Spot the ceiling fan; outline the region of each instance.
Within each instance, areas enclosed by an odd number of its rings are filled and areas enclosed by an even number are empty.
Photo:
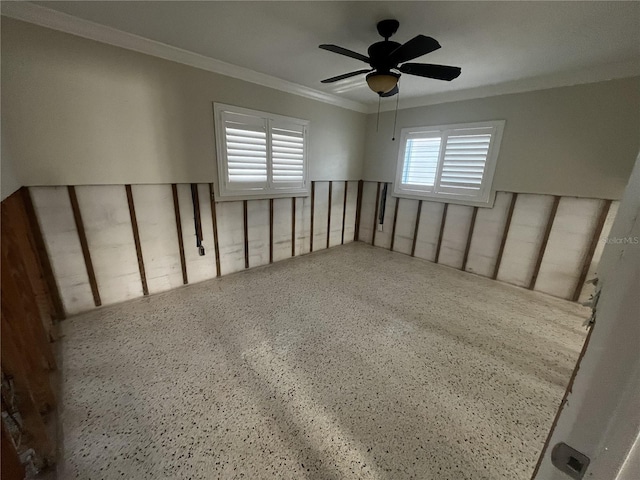
[[[358,75],[368,73],[366,80],[370,89],[382,97],[391,97],[399,92],[398,83],[401,73],[435,79],[450,81],[458,77],[461,72],[461,68],[452,66],[414,63],[403,63],[442,48],[435,39],[422,35],[418,35],[404,44],[388,40],[399,28],[399,23],[396,19],[381,20],[377,25],[377,31],[385,39],[371,45],[368,49],[368,57],[340,46],[329,44],[321,44],[319,48],[360,60],[370,65],[371,69],[363,69],[322,80],[321,83],[331,83]]]

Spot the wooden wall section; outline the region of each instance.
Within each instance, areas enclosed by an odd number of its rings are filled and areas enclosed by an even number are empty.
[[[421,200],[399,199],[390,194],[390,184],[385,198],[383,194],[385,184],[380,182],[364,182],[360,220],[360,241],[473,273],[570,300],[587,300],[594,288],[584,282],[597,275],[597,266],[604,244],[602,240],[608,233],[617,209],[618,202],[608,200],[501,192],[497,192],[493,208],[481,208]],[[382,224],[379,217],[383,202],[386,202]]]
[[[29,193],[26,189],[22,189],[3,201],[1,205],[1,316],[2,410],[8,414],[3,422],[13,419],[10,425],[3,423],[3,479],[5,452],[20,453],[30,448],[35,451],[34,464],[39,469],[55,462],[54,440],[48,433],[44,416],[54,408],[56,401],[54,390],[50,380],[50,372],[56,368],[56,362],[51,343],[55,338],[54,319],[62,318],[64,314],[47,256],[45,254],[38,224],[33,215],[33,210]],[[12,436],[14,432],[20,437],[20,451],[16,452]]]

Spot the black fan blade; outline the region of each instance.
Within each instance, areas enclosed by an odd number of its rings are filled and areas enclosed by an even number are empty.
[[[371,69],[362,69],[364,70],[360,70],[344,74],[326,79],[321,81],[321,83],[331,83],[344,79],[349,78],[354,76],[372,71]]]
[[[390,97],[395,95],[400,92],[397,84],[396,85],[393,89],[386,93],[380,94],[381,97]]]
[[[328,44],[320,44],[319,48],[336,53],[360,60],[366,63],[369,63],[369,58],[363,55],[336,45]]]
[[[440,44],[433,38],[422,35],[418,35],[397,48],[390,53],[388,59],[389,63],[394,66],[432,52],[440,48],[441,48]]]
[[[398,69],[403,73],[424,77],[442,80],[450,81],[458,77],[461,73],[461,68],[459,67],[441,65],[412,63],[408,63],[401,65]]]

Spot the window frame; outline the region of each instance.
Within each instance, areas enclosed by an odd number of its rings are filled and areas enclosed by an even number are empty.
[[[214,125],[216,149],[216,171],[218,189],[215,193],[217,201],[230,201],[296,197],[305,197],[309,195],[309,176],[308,167],[309,133],[310,121],[232,105],[214,102],[213,106],[214,114]],[[266,134],[267,164],[267,174],[266,187],[262,184],[250,183],[246,186],[230,186],[228,180],[228,164],[225,129],[224,113],[243,115],[257,118],[263,121]],[[302,127],[303,143],[303,174],[302,187],[285,186],[277,188],[273,186],[273,170],[271,128],[281,128],[288,125]]]
[[[504,128],[506,122],[502,120],[432,126],[419,126],[402,128],[400,138],[394,186],[394,197],[414,199],[474,206],[492,206],[495,198],[495,193],[492,189],[492,185]],[[475,196],[467,196],[457,193],[442,191],[436,191],[443,167],[448,136],[466,132],[475,129],[486,129],[491,131],[491,138],[487,154],[480,191]],[[404,172],[405,157],[407,140],[411,138],[437,138],[441,138],[440,148],[434,181],[434,186],[411,185],[402,183]]]

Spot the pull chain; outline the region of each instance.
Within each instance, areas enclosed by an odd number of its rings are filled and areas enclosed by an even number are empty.
[[[396,102],[395,116],[394,121],[393,134],[392,141],[395,141],[395,136],[397,121],[398,112],[399,100],[400,95],[399,90],[398,90]]]
[[[379,126],[380,112],[381,95],[379,95],[379,100],[378,104],[377,117],[376,129],[376,133],[378,133]]]

